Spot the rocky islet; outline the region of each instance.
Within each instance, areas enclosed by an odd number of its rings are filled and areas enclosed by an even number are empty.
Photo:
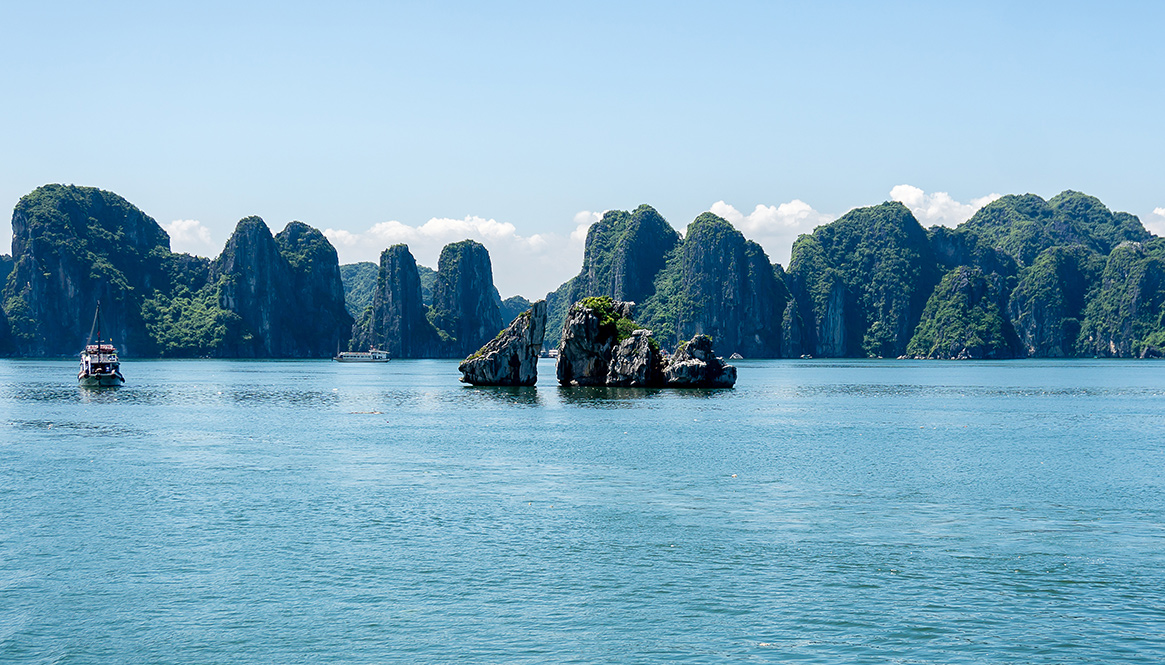
[[[573,304],[567,314],[558,348],[556,378],[560,384],[570,386],[653,387],[730,387],[735,383],[736,373],[734,366],[726,365],[712,351],[712,338],[701,334],[682,344],[670,358],[666,357],[651,331],[640,326],[633,319],[635,303],[615,300],[608,297],[591,297]]]
[[[546,301],[535,302],[529,309],[515,317],[508,327],[480,349],[460,363],[458,370],[462,373],[461,381],[473,385],[512,386],[533,386],[537,380],[537,365],[544,341],[546,325]]]

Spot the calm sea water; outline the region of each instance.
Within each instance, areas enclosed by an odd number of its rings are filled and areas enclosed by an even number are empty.
[[[536,389],[483,389],[458,385],[455,361],[397,361],[377,367],[314,362],[130,361],[123,368],[130,383],[118,390],[88,391],[76,388],[74,361],[0,361],[0,661],[48,663],[545,662],[1048,663],[1159,663],[1165,660],[1165,364],[1157,362],[1062,362],[741,361],[738,388],[727,391],[559,389],[547,361]]]

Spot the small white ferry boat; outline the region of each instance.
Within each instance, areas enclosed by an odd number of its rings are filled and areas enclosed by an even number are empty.
[[[377,363],[388,362],[390,359],[387,351],[379,350],[373,347],[366,352],[341,352],[332,359],[339,362],[366,363]]]
[[[101,341],[100,322],[100,304],[98,303],[94,323],[97,333],[97,340],[95,344],[87,344],[80,355],[80,368],[78,374],[79,385],[83,387],[117,387],[123,385],[125,380],[120,371],[120,364],[116,349],[111,342],[105,342]]]

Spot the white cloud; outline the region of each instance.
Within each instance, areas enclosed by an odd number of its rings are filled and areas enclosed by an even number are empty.
[[[175,220],[163,226],[171,238],[171,250],[175,252],[181,252],[210,257],[214,256],[222,249],[213,240],[209,229],[197,220]]]
[[[571,233],[570,237],[573,242],[585,244],[586,237],[590,227],[601,219],[603,215],[606,211],[601,212],[581,211],[574,216],[575,230]]]
[[[1165,207],[1158,207],[1153,210],[1152,215],[1142,221],[1147,230],[1157,236],[1165,237]]]
[[[482,243],[490,252],[495,284],[504,297],[517,294],[537,300],[577,273],[580,267],[587,229],[602,215],[583,210],[573,217],[574,230],[567,232],[570,223],[563,223],[563,233],[541,233],[525,236],[519,234],[514,224],[470,215],[462,219],[434,218],[416,227],[395,220],[377,223],[365,231],[356,233],[341,229],[326,228],[323,232],[336,248],[342,263],[365,261],[377,262],[382,251],[390,245],[406,243],[419,264],[435,268],[441,249],[447,244],[469,238]]]
[[[784,266],[788,265],[792,244],[800,234],[811,232],[815,227],[832,221],[835,217],[815,210],[803,200],[795,199],[789,202],[773,206],[757,205],[752,212],[746,215],[724,201],[718,201],[710,207],[710,211],[730,222],[748,238],[762,245],[771,261],[780,263]]]
[[[906,184],[894,186],[890,193],[891,200],[898,201],[907,206],[923,226],[941,225],[953,228],[971,217],[982,207],[1000,198],[1001,195],[993,193],[983,197],[977,198],[966,204],[955,201],[947,192],[936,192],[928,195],[920,188]]]

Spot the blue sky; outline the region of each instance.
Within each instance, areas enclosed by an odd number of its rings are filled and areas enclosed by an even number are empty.
[[[1083,190],[1165,232],[1165,52],[1163,3],[579,3],[430,4],[426,3],[150,3],[103,8],[94,3],[6,3],[0,11],[0,204],[7,209],[28,191],[48,181],[90,185],[118,192],[172,230],[175,249],[214,255],[242,216],[260,214],[276,232],[294,218],[328,231],[344,261],[372,259],[390,242],[408,241],[420,261],[433,266],[440,244],[470,235],[490,245],[502,294],[540,295],[578,270],[585,225],[603,210],[651,203],[678,229],[709,208],[727,216],[783,263],[795,235],[861,205],[906,197],[924,224],[955,223],[992,195],[1031,192],[1049,197],[1066,188]]]

